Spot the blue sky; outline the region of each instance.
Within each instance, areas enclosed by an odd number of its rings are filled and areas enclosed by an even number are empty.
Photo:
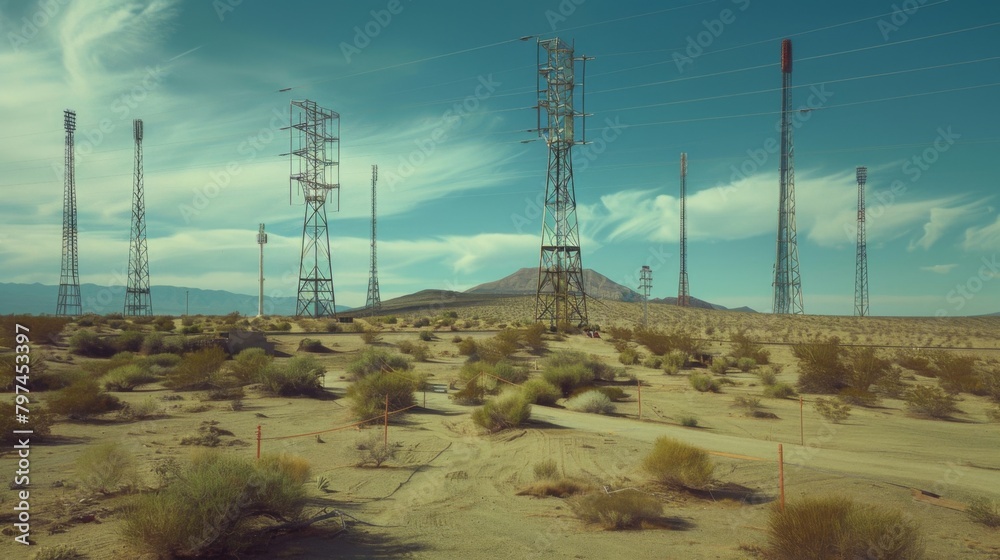
[[[587,56],[587,145],[575,148],[576,189],[584,265],[634,288],[642,265],[652,266],[654,297],[677,295],[679,153],[688,153],[689,278],[693,296],[724,305],[770,310],[778,195],[778,154],[770,153],[780,106],[779,43],[784,36],[794,40],[794,105],[798,108],[795,153],[798,237],[805,311],[814,314],[852,314],[854,296],[856,165],[866,165],[871,313],[878,315],[966,315],[1000,311],[1000,222],[996,209],[1000,74],[1000,4],[968,0],[811,3],[753,0],[607,2],[594,0],[300,2],[132,0],[0,2],[0,73],[0,186],[0,282],[59,283],[64,108],[75,108],[81,282],[122,285],[127,262],[133,164],[132,118],[142,118],[151,283],[256,293],[258,222],[267,223],[266,293],[294,296],[304,207],[289,203],[287,126],[289,100],[310,99],[341,114],[341,211],[329,214],[337,304],[363,305],[368,284],[370,165],[380,165],[379,271],[383,300],[426,288],[462,290],[538,263],[546,149],[527,129],[535,128],[535,42],[522,36],[562,37]]]

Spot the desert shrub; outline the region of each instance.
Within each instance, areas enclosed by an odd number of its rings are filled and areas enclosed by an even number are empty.
[[[358,358],[349,364],[347,370],[353,380],[357,380],[373,373],[381,372],[408,371],[411,367],[410,362],[402,355],[391,353],[383,349],[377,348],[366,348],[361,353]]]
[[[519,391],[509,390],[490,401],[486,402],[483,406],[473,411],[472,418],[474,423],[492,433],[520,426],[530,417],[531,403]]]
[[[503,331],[495,336],[477,343],[476,348],[476,354],[482,360],[488,363],[495,363],[508,358],[514,354],[518,349],[517,338],[506,333],[514,333],[514,331],[509,330]]]
[[[117,398],[103,391],[96,380],[88,378],[80,378],[70,385],[52,394],[48,401],[49,410],[54,413],[66,415],[72,418],[82,418],[119,409],[121,405]]]
[[[149,397],[136,403],[124,403],[119,412],[119,417],[124,420],[144,420],[158,417],[164,413],[164,408],[154,397]]]
[[[519,384],[524,382],[528,378],[529,373],[525,368],[519,367],[507,361],[500,361],[491,368],[491,374],[510,383]]]
[[[216,383],[220,369],[227,357],[225,351],[218,347],[213,346],[193,352],[184,355],[176,368],[167,375],[165,385],[170,388],[177,390],[206,389]]]
[[[975,358],[970,356],[964,356],[945,351],[936,351],[931,354],[933,362],[932,373],[939,379],[940,385],[945,391],[954,394],[962,392],[982,394],[979,378],[974,370]]]
[[[679,419],[680,425],[687,427],[698,427],[698,418],[691,416],[684,416]]]
[[[650,355],[643,360],[642,365],[645,367],[652,369],[660,369],[663,364],[663,357],[655,355]]]
[[[613,402],[617,402],[625,400],[628,396],[623,389],[613,386],[606,386],[602,387],[597,387],[595,390],[605,395]]]
[[[467,381],[461,389],[450,394],[449,398],[462,405],[479,405],[484,402],[487,392],[485,385],[481,382],[481,378],[476,377]]]
[[[20,324],[29,328],[30,339],[36,344],[54,344],[59,340],[62,330],[73,320],[68,317],[58,317],[22,315],[6,315],[0,316],[0,346],[12,348],[16,345],[16,329],[15,325]]]
[[[325,373],[325,368],[321,365],[311,356],[295,356],[283,364],[272,363],[266,367],[259,377],[259,381],[265,391],[276,395],[289,396],[301,395],[314,397],[323,394],[324,390],[322,385],[321,378]],[[227,396],[222,400],[239,397]]]
[[[354,417],[360,420],[367,420],[375,418],[380,421],[385,411],[386,396],[388,396],[389,412],[416,405],[414,395],[418,382],[415,378],[404,372],[386,372],[370,374],[356,381],[348,388],[347,395],[351,400],[351,410]]]
[[[926,376],[933,375],[930,369],[931,361],[928,355],[924,351],[908,350],[899,350],[896,354],[894,360],[897,364],[904,368],[912,370],[918,374]]]
[[[838,392],[847,385],[847,371],[841,360],[843,352],[838,339],[833,337],[825,341],[795,344],[792,348],[793,355],[799,360],[800,373],[797,385],[800,391],[806,393],[833,394]]]
[[[710,376],[710,375],[698,373],[692,373],[689,377],[689,382],[694,389],[700,392],[709,392],[718,393],[721,389],[717,381]]]
[[[84,555],[78,551],[75,547],[68,545],[55,545],[57,546],[43,548],[39,549],[32,558],[35,560],[75,560],[84,558]]]
[[[282,331],[286,332],[291,331],[292,326],[291,326],[290,322],[286,321],[281,321],[274,326],[274,330],[278,331]]]
[[[382,339],[380,330],[376,328],[368,328],[361,331],[361,338],[363,342],[367,345],[371,345],[379,343]],[[361,325],[356,323],[355,325],[359,326]]]
[[[382,434],[371,432],[366,436],[356,441],[354,447],[357,454],[358,460],[354,465],[358,467],[371,466],[377,468],[387,461],[395,459],[397,447],[392,443],[386,443]]]
[[[916,525],[899,511],[874,506],[860,505],[847,498],[839,497],[822,497],[818,498],[804,498],[797,502],[788,503],[784,510],[773,506],[768,520],[767,539],[767,556],[776,560],[799,560],[807,558],[818,560],[838,560],[848,558],[877,558],[885,560],[917,560],[923,558],[922,538]]]
[[[105,494],[111,494],[123,489],[135,489],[140,481],[138,463],[134,455],[119,442],[111,441],[87,447],[78,457],[75,462],[77,474],[81,477],[81,485],[89,491]]]
[[[175,367],[181,363],[182,357],[176,354],[170,353],[158,353],[156,354],[148,355],[142,358],[142,362],[148,365],[167,369]]]
[[[617,530],[641,527],[643,521],[653,521],[660,518],[662,514],[662,505],[656,498],[633,489],[625,489],[614,493],[600,492],[586,495],[570,503],[574,511],[585,522],[598,524],[608,530]]]
[[[110,341],[114,348],[121,352],[131,352],[136,353],[140,351],[145,340],[145,335],[139,331],[125,331]]]
[[[23,424],[16,421],[17,408],[13,399],[4,399],[0,404],[0,442],[7,444],[16,444],[19,437],[23,439],[23,435],[16,434],[12,431],[29,429],[33,431],[31,437],[32,441],[45,440],[50,435],[53,418],[46,408],[38,404],[30,405],[29,423]]]
[[[411,350],[410,354],[416,361],[421,362],[426,362],[433,355],[428,345],[424,343],[414,345]]]
[[[851,407],[845,403],[833,399],[817,398],[814,404],[815,410],[825,419],[833,423],[839,423],[847,419],[850,414]]]
[[[237,354],[229,366],[229,373],[241,383],[252,383],[258,381],[262,375],[273,362],[273,357],[268,355],[263,348],[247,348]]]
[[[156,377],[145,366],[138,364],[128,364],[112,370],[102,379],[105,390],[110,391],[125,392],[132,391],[135,387],[155,381]]]
[[[760,402],[760,398],[750,396],[738,395],[734,397],[733,405],[743,410],[745,413],[750,414],[757,410],[761,407]]]
[[[109,357],[116,353],[116,348],[107,340],[88,330],[79,330],[70,337],[69,344],[70,352],[78,355],[98,358]]]
[[[194,324],[189,326],[183,326],[180,330],[180,334],[199,334],[203,332],[201,324]]]
[[[543,406],[550,406],[555,405],[558,400],[562,395],[560,389],[551,383],[543,379],[535,378],[527,380],[521,387],[522,393],[529,403],[536,404]]]
[[[915,414],[935,418],[947,418],[959,411],[956,405],[957,399],[953,396],[948,394],[938,387],[918,385],[906,392],[904,400],[908,409]]]
[[[614,412],[615,408],[610,399],[606,394],[596,390],[590,390],[572,397],[566,402],[566,408],[575,411],[602,414],[609,414]]]
[[[890,370],[891,362],[878,354],[874,348],[864,347],[862,348],[853,348],[844,353],[844,359],[846,371],[846,382],[855,393],[870,393],[870,388],[884,379]]]
[[[624,327],[612,326],[607,327],[607,331],[610,336],[612,340],[621,340],[627,342],[631,340],[633,336],[633,333],[631,329]]]
[[[763,368],[758,369],[756,373],[761,384],[767,386],[771,386],[776,384],[777,380],[776,372],[774,370],[771,366],[768,366]]]
[[[542,377],[546,381],[559,388],[564,396],[568,396],[576,388],[584,385],[588,385],[593,382],[593,372],[587,368],[584,364],[573,364],[569,365],[546,366],[542,373]]]
[[[668,364],[674,366],[675,372],[687,364],[688,356],[688,352],[681,350],[671,350],[671,351],[663,355],[664,367]]]
[[[545,325],[541,323],[533,323],[522,330],[522,336],[524,344],[529,347],[532,351],[537,352],[543,350],[546,346],[543,336],[546,331]]]
[[[539,497],[552,497],[566,498],[578,494],[593,490],[593,486],[589,483],[575,478],[554,476],[546,478],[539,478],[534,482],[518,490],[516,495],[527,495]]]
[[[559,476],[559,470],[556,461],[552,459],[547,459],[534,464],[533,470],[534,474],[536,480],[542,480],[557,479]]]
[[[763,395],[768,398],[780,398],[778,399],[788,398],[796,396],[796,391],[791,385],[783,382],[780,382],[769,385],[765,385],[762,391]]]
[[[770,353],[754,338],[741,331],[734,333],[731,337],[732,350],[730,354],[738,360],[742,358],[748,358],[753,360],[755,364],[765,364],[769,363]]]
[[[562,390],[564,395],[568,396],[575,388],[590,384],[595,380],[613,381],[617,377],[625,375],[624,368],[616,368],[608,366],[598,358],[585,355],[581,352],[569,351],[561,351],[555,353],[546,359],[543,368],[543,378],[557,386]]]
[[[712,362],[709,367],[709,371],[715,374],[719,375],[723,375],[728,371],[729,367],[729,361],[724,356],[720,356],[715,358]]]
[[[983,496],[979,496],[970,500],[966,513],[970,520],[992,528],[1000,527],[1000,508],[997,503]]]
[[[465,356],[469,356],[477,353],[477,344],[475,340],[471,337],[467,337],[458,343],[458,354]]]
[[[330,351],[322,343],[320,340],[308,338],[304,338],[299,341],[298,350],[303,352],[324,353]]]
[[[672,438],[660,437],[655,440],[652,451],[644,458],[642,465],[645,471],[654,477],[659,483],[674,487],[697,488],[705,488],[711,483],[714,470],[714,465],[704,450]]]
[[[745,357],[738,357],[736,363],[736,368],[745,373],[748,372],[757,367],[757,362],[753,358]]]
[[[618,361],[624,365],[635,365],[641,362],[643,355],[633,348],[627,346],[618,356]]]
[[[176,557],[197,557],[233,555],[258,543],[251,537],[265,524],[265,520],[292,521],[299,519],[306,499],[299,461],[264,457],[259,461],[218,453],[203,453],[197,455],[168,485],[157,492],[138,496],[125,510],[122,534],[128,545],[140,553],[167,554]]]
[[[28,367],[30,375],[30,391],[37,392],[61,389],[70,384],[77,378],[82,375],[82,372],[55,372],[49,369],[47,362],[48,358],[44,352],[34,350]],[[15,390],[16,377],[24,374],[18,374],[18,365],[23,370],[24,364],[17,363],[17,354],[12,352],[0,354],[0,391],[10,392]]]

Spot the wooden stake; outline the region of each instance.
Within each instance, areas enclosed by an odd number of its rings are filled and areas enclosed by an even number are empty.
[[[385,405],[384,428],[384,443],[387,447],[388,443],[388,419],[389,403],[388,394],[386,394],[385,401]]]
[[[779,442],[778,447],[779,469],[779,479],[780,507],[781,511],[785,511],[785,491],[784,480],[783,457],[783,446]]]
[[[799,397],[800,411],[800,445],[804,446],[804,421],[803,404],[803,400],[802,396]]]
[[[641,420],[642,416],[642,409],[641,402],[642,404],[641,393],[641,381],[637,379],[638,404],[638,419]]]
[[[261,429],[261,425],[257,425],[256,432],[256,458],[260,460],[261,448],[261,436],[262,434]]]

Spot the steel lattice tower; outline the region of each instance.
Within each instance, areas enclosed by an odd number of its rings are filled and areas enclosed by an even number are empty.
[[[264,315],[264,245],[268,243],[268,238],[265,232],[265,224],[260,222],[257,238],[257,242],[259,246],[259,288],[258,311],[257,316],[260,317]]]
[[[854,315],[862,317],[869,315],[867,253],[865,218],[866,211],[864,190],[867,178],[867,167],[861,166],[856,168],[856,174],[858,187],[857,242],[855,296]]]
[[[648,303],[650,292],[652,285],[652,273],[651,268],[647,265],[643,265],[641,269],[639,288],[643,296],[643,326],[648,326]]]
[[[558,38],[539,40],[538,83],[538,135],[546,140],[548,148],[548,159],[538,282],[536,291],[535,320],[549,322],[551,329],[564,324],[586,325],[588,321],[576,205],[571,150],[576,141],[574,135],[574,120],[586,114],[574,111],[574,93],[575,83],[574,64],[577,59],[585,62],[586,57],[574,59],[574,48]],[[544,60],[540,59],[544,48]]]
[[[686,186],[687,164],[686,153],[682,153],[680,163],[680,261],[678,294],[676,305],[686,307],[690,305],[690,300],[687,267],[687,252],[686,215]]]
[[[377,177],[378,171],[377,165],[372,165],[372,180],[371,203],[372,208],[371,231],[371,243],[370,274],[366,304],[366,308],[370,310],[373,316],[375,311],[381,307],[377,269],[376,233],[377,229],[377,219],[376,204],[377,200],[376,191]]]
[[[128,271],[124,308],[124,316],[151,316],[152,312],[150,292],[144,199],[142,146],[143,134],[143,123],[141,119],[135,119],[133,124],[135,143],[135,161],[132,214]]]
[[[804,312],[803,306],[797,247],[795,215],[794,170],[793,160],[794,152],[791,121],[792,111],[792,49],[790,39],[784,39],[781,46],[782,95],[780,137],[779,203],[776,259],[774,268],[773,297],[773,314],[800,314]]]
[[[296,316],[321,317],[336,317],[326,203],[333,190],[337,195],[335,211],[339,210],[339,188],[340,115],[334,111],[320,107],[312,100],[290,102],[290,185],[297,183],[304,197],[305,207],[297,297]]]
[[[61,271],[56,314],[62,316],[76,316],[82,314],[82,309],[78,269],[77,238],[78,234],[75,183],[74,139],[76,112],[71,110],[64,110],[64,125],[66,134],[65,143],[64,204],[63,215]]]

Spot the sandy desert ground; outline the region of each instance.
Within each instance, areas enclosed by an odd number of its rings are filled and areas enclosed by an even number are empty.
[[[53,429],[54,441],[32,448],[32,538],[41,547],[70,544],[89,558],[133,558],[119,536],[122,506],[129,497],[88,495],[76,484],[75,459],[88,445],[113,440],[124,442],[140,459],[151,483],[153,466],[169,457],[184,459],[192,450],[179,442],[209,420],[234,435],[223,437],[225,452],[254,457],[256,426],[261,425],[263,452],[291,452],[310,461],[313,477],[329,479],[327,492],[310,483],[309,514],[331,507],[349,515],[346,532],[336,532],[333,522],[280,538],[252,556],[264,558],[622,558],[731,559],[756,558],[754,550],[764,543],[768,513],[778,496],[778,444],[784,448],[786,498],[834,494],[898,508],[922,527],[928,559],[1000,560],[1000,531],[971,522],[961,510],[975,496],[1000,497],[1000,425],[987,418],[988,398],[962,395],[961,410],[950,422],[910,416],[900,400],[884,399],[876,408],[855,407],[848,421],[832,425],[811,407],[816,395],[804,395],[801,435],[799,399],[762,399],[764,409],[778,418],[748,418],[732,405],[735,396],[761,394],[753,373],[727,373],[734,382],[717,394],[696,392],[687,381],[688,369],[675,376],[638,365],[626,367],[642,384],[642,419],[635,386],[622,386],[630,396],[609,417],[535,405],[529,423],[522,428],[483,436],[469,418],[473,407],[456,404],[442,393],[416,394],[420,407],[389,426],[389,440],[400,445],[397,458],[378,468],[356,468],[355,441],[382,427],[326,431],[354,422],[343,399],[279,398],[250,392],[237,412],[223,402],[202,402],[197,392],[181,392],[182,400],[163,401],[164,417],[137,422],[117,421],[113,414],[83,422],[60,421]],[[787,343],[835,334],[846,342],[905,347],[945,346],[986,358],[1000,358],[1000,318],[917,319],[774,316],[657,307],[651,310],[654,325],[682,325],[718,341],[741,327],[770,342],[771,362],[785,365],[778,379],[794,384],[798,365]],[[612,489],[633,488],[656,496],[664,505],[664,526],[631,531],[606,531],[580,522],[563,499],[516,495],[520,488],[533,480],[533,464],[554,458],[562,472]],[[638,466],[656,438],[665,434],[712,451],[720,491],[699,493],[669,490],[652,483]],[[457,309],[459,333],[442,327],[430,345],[433,357],[414,366],[437,384],[453,380],[464,361],[451,338],[456,334],[486,339],[503,323],[524,316],[528,298],[516,298],[505,304]],[[280,351],[292,355],[303,337],[318,339],[333,352],[315,355],[326,366],[325,387],[339,397],[346,391],[345,367],[365,346],[358,333],[292,333],[268,333]],[[549,343],[549,350],[578,349],[618,365],[611,342],[576,335]],[[591,306],[605,324],[633,322],[641,311],[637,303]],[[417,328],[387,327],[380,344],[389,349],[402,340],[417,341]],[[154,384],[117,396],[129,402],[175,393]],[[0,544],[2,558],[30,558],[32,553],[7,537]],[[515,358],[533,369],[543,357],[521,351]],[[744,502],[723,487],[752,489],[754,498]],[[16,457],[7,449],[0,459],[3,471],[13,471]],[[4,513],[12,508],[16,491],[3,489]],[[696,416],[698,428],[680,426],[681,417]],[[710,351],[724,354],[726,342],[708,342]],[[480,318],[473,329],[462,329],[463,319]],[[50,347],[50,356],[66,356],[66,348]],[[79,367],[86,357],[52,367]],[[423,315],[403,310],[401,318]],[[326,432],[284,439],[267,438]]]

